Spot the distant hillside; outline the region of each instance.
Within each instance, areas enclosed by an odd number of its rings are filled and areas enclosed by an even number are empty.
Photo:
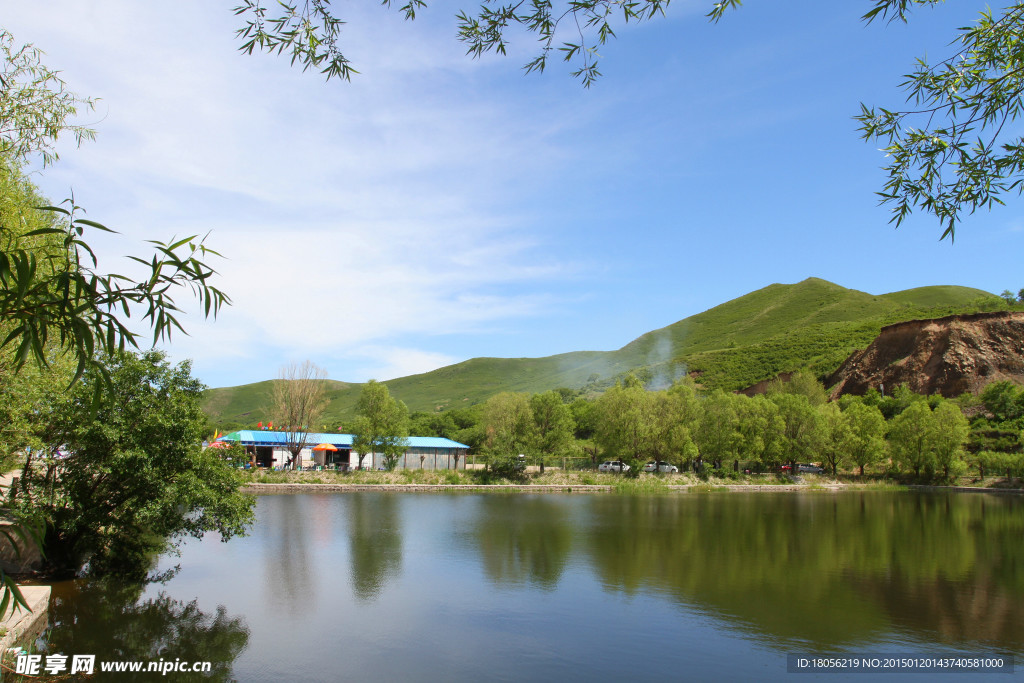
[[[986,291],[954,286],[924,287],[875,296],[812,277],[793,285],[774,284],[642,336],[616,351],[581,351],[540,358],[476,358],[426,373],[386,381],[391,393],[406,402],[411,410],[438,410],[475,404],[500,391],[536,392],[561,387],[600,391],[631,370],[655,385],[665,385],[688,372],[707,388],[739,389],[787,371],[809,366],[823,378],[833,373],[853,350],[866,347],[885,325],[906,320],[997,309],[1002,301]],[[267,418],[271,381],[207,391],[204,408],[215,422],[254,422]],[[331,381],[326,423],[349,419],[362,385]]]

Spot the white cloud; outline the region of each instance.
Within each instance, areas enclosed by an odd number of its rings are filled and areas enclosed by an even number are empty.
[[[18,37],[37,41],[76,91],[101,97],[100,139],[79,150],[64,149],[64,162],[42,175],[42,185],[59,197],[71,186],[91,217],[125,233],[122,238],[97,238],[103,262],[120,269],[119,255],[143,252],[142,240],[213,231],[209,244],[229,258],[215,265],[234,304],[214,325],[193,317],[185,323],[192,336],[172,343],[173,354],[196,357],[197,367],[274,357],[351,357],[354,363],[346,372],[394,376],[427,370],[458,358],[413,348],[415,336],[466,333],[513,318],[544,314],[552,298],[530,291],[534,283],[548,282],[577,272],[572,264],[540,255],[543,245],[518,218],[495,208],[522,178],[542,185],[565,155],[557,146],[560,116],[533,116],[530,102],[484,96],[465,81],[475,67],[445,32],[410,28],[396,16],[376,16],[345,29],[351,50],[374,75],[349,84],[329,82],[287,66],[287,59],[237,55],[232,22],[202,2],[178,3],[174,9],[121,0],[90,3],[59,2],[48,8],[20,7],[4,19]],[[547,109],[572,106],[552,99]]]
[[[219,266],[225,283],[245,283],[241,288],[232,287],[232,314],[267,343],[317,352],[405,334],[449,334],[464,332],[488,321],[538,312],[544,305],[543,299],[510,291],[488,293],[489,289],[526,280],[555,278],[560,270],[556,264],[547,267],[521,264],[524,249],[512,243],[503,251],[495,245],[481,246],[476,240],[494,238],[486,233],[475,238],[463,233],[454,245],[424,224],[422,233],[412,234],[402,226],[360,224],[316,229],[296,228],[281,236],[271,237],[261,230],[252,238],[233,232],[224,248],[232,257]],[[466,257],[466,252],[477,254],[475,261]],[[233,325],[227,318],[217,325]]]
[[[458,362],[460,359],[446,354],[415,349],[385,346],[363,346],[352,350],[351,356],[368,359],[372,362],[359,365],[355,373],[361,378],[387,380],[423,373]]]

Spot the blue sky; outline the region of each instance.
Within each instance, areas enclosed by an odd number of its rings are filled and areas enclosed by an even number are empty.
[[[676,1],[666,19],[617,29],[619,38],[601,49],[603,78],[587,91],[557,61],[542,75],[523,76],[520,66],[532,56],[533,38],[514,35],[509,57],[471,60],[454,37],[456,4],[434,4],[412,24],[382,7],[339,4],[348,55],[362,73],[351,83],[324,80],[274,57],[238,54],[232,0],[163,4],[108,0],[84,3],[59,0],[5,7],[3,27],[42,49],[73,90],[102,100],[84,122],[95,124],[99,139],[81,146],[61,144],[61,161],[35,177],[51,200],[73,195],[90,217],[120,231],[118,238],[96,238],[103,266],[130,271],[121,256],[145,251],[144,240],[211,232],[209,243],[228,257],[216,265],[234,302],[214,323],[189,315],[184,336],[165,346],[176,359],[193,358],[195,374],[213,387],[273,379],[284,364],[311,359],[337,380],[391,379],[479,356],[519,357],[618,348],[640,335],[774,282],[791,283],[813,276],[876,294],[938,283],[1017,291],[1024,234],[1020,200],[964,221],[953,244],[941,241],[935,220],[918,214],[895,231],[873,195],[884,183],[878,146],[859,139],[853,117],[862,102],[896,108],[904,102],[897,85],[916,57],[943,56],[955,28],[971,22],[983,3],[963,2],[917,12],[910,25],[862,24],[869,2],[751,2],[716,26],[703,19],[711,0]]]

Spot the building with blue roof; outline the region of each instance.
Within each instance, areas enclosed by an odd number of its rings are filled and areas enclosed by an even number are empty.
[[[409,469],[465,469],[469,446],[443,437],[423,437],[409,436],[407,450],[399,459],[397,467]],[[312,464],[318,466],[347,470],[358,468],[359,456],[352,448],[354,436],[350,434],[322,433],[308,433],[305,440],[306,445],[299,454],[299,466]],[[241,443],[258,467],[280,467],[288,463],[292,456],[288,448],[288,436],[286,432],[263,430],[241,430],[219,437],[216,441]],[[364,469],[378,469],[384,467],[383,458],[380,454],[365,454],[362,465]],[[316,448],[327,443],[336,450],[324,447]]]

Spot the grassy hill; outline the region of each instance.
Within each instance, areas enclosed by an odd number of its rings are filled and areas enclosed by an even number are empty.
[[[391,393],[406,402],[411,410],[439,410],[476,404],[501,391],[537,392],[560,387],[600,391],[631,370],[655,385],[666,384],[688,372],[707,388],[739,389],[786,371],[809,367],[822,376],[830,374],[854,349],[866,347],[884,325],[899,321],[981,310],[995,310],[1003,304],[996,296],[982,290],[953,286],[924,287],[875,296],[812,277],[794,285],[774,284],[641,336],[617,351],[581,351],[540,358],[476,358],[426,373],[387,381]],[[268,418],[271,380],[242,386],[207,390],[204,408],[215,422],[254,422]],[[330,381],[326,423],[349,419],[362,385]]]

